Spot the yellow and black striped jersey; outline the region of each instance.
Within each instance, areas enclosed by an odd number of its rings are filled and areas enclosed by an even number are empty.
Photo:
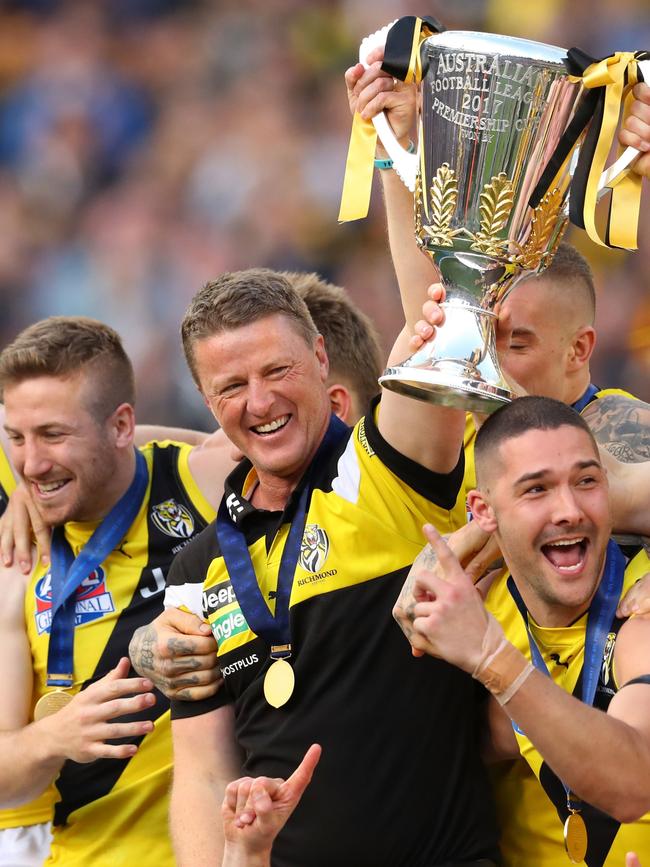
[[[188,717],[232,702],[237,739],[244,753],[246,775],[287,776],[311,743],[320,742],[324,751],[317,771],[297,810],[274,845],[274,865],[371,864],[375,867],[419,867],[439,863],[496,857],[496,833],[486,777],[477,755],[478,696],[469,676],[434,658],[415,659],[390,613],[409,568],[423,544],[422,524],[429,521],[445,533],[465,523],[464,509],[453,511],[462,474],[462,459],[450,475],[437,475],[398,454],[381,436],[372,416],[367,416],[327,459],[312,467],[313,487],[289,602],[295,689],[287,704],[277,710],[266,703],[261,685],[269,664],[269,644],[250,629],[224,562],[213,525],[175,561],[169,576],[166,604],[185,607],[208,619],[218,643],[225,685],[213,700],[203,703],[172,702],[172,716]],[[258,511],[244,498],[253,479],[249,462],[233,472],[224,491],[231,516],[245,537],[263,595],[273,612],[279,563],[301,486],[294,492],[284,512]]]
[[[166,576],[173,557],[203,528],[212,515],[188,470],[190,446],[166,442],[149,444],[143,448],[149,472],[148,486],[140,510],[122,542],[76,590],[73,693],[83,689],[108,673],[128,651],[128,643],[136,627],[149,623],[161,611]],[[53,843],[48,864],[118,867],[137,864],[174,865],[167,827],[168,797],[172,759],[168,700],[157,692],[157,703],[135,718],[148,718],[154,721],[154,731],[139,740],[139,751],[129,760],[104,759],[85,764],[66,761],[55,783]],[[31,580],[26,597],[25,614],[34,663],[34,703],[47,692],[46,675],[52,601],[50,572],[39,566]],[[94,530],[96,525],[69,523],[65,525],[66,537],[76,557]]]
[[[520,760],[495,770],[497,809],[502,830],[501,846],[504,867],[560,867],[569,864],[563,842],[563,826],[567,815],[565,790],[527,737],[515,729],[520,752],[527,765]],[[650,859],[650,813],[635,823],[623,825],[604,813],[585,804],[582,813],[588,828],[589,847],[585,862],[588,867],[622,867],[627,851],[636,851],[642,863]],[[584,648],[587,614],[570,626],[561,628],[541,628],[529,618],[531,630],[554,682],[574,695],[584,660]],[[530,646],[523,620],[504,580],[494,581],[487,595],[486,605],[503,626],[509,640],[530,659]],[[594,706],[605,711],[617,687],[612,667],[616,637],[622,621],[615,620],[605,647],[603,663]],[[650,569],[650,560],[643,550],[628,565],[625,573],[623,594]]]

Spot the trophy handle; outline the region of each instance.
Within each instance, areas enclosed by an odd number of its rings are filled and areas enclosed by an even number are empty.
[[[393,162],[393,168],[407,188],[414,194],[416,177],[419,161],[419,151],[411,154],[400,145],[392,129],[384,112],[383,111],[371,119],[379,137],[386,151]],[[367,56],[375,48],[385,46],[387,36],[390,29],[396,22],[394,21],[362,40],[359,50],[359,61],[368,69]]]
[[[599,183],[598,190],[598,197],[599,199],[627,175],[632,166],[634,161],[641,155],[640,151],[632,147],[628,147],[617,161],[602,173]],[[650,61],[637,61],[637,64],[642,73],[644,81],[650,84]]]

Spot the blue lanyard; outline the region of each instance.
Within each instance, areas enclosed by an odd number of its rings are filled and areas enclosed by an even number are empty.
[[[611,539],[607,547],[607,555],[602,578],[590,606],[587,622],[582,680],[581,701],[589,706],[593,705],[600,673],[605,645],[622,591],[626,561],[617,544]],[[532,661],[538,670],[550,677],[549,671],[529,627],[527,608],[511,575],[506,583],[523,619],[529,642]],[[521,729],[513,722],[513,728],[522,735]],[[570,793],[568,787],[563,783],[568,799]]]
[[[141,506],[148,482],[148,471],[146,461],[142,453],[136,450],[136,467],[134,477],[128,489],[103,520],[75,559],[65,536],[64,527],[56,527],[53,532],[51,577],[52,583],[52,621],[48,650],[47,685],[70,687],[73,682],[73,667],[76,590],[83,581],[96,570],[122,539],[134,520]]]
[[[599,390],[597,386],[590,384],[589,386],[582,396],[576,402],[571,405],[574,410],[579,413],[590,403]]]
[[[245,618],[254,633],[274,647],[290,645],[289,603],[296,566],[299,558],[310,494],[313,471],[334,448],[343,437],[349,434],[349,428],[339,419],[332,414],[327,431],[303,481],[304,485],[298,500],[280,562],[275,600],[275,617],[271,612],[261,592],[244,533],[233,521],[227,509],[225,495],[220,504],[216,524],[217,538],[230,580]],[[279,651],[273,656],[290,655],[290,647],[284,654]]]

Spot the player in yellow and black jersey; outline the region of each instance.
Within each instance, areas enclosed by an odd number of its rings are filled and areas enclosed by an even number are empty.
[[[576,249],[562,242],[550,267],[540,276],[522,282],[512,293],[503,305],[501,322],[507,325],[501,340],[500,361],[504,372],[528,393],[557,398],[570,405],[584,416],[599,444],[624,462],[640,462],[648,459],[647,438],[650,427],[649,406],[621,389],[599,389],[590,382],[590,360],[595,342],[595,291],[590,266]],[[505,763],[496,766],[492,772],[501,831],[500,842],[504,864],[519,867],[522,841],[536,840],[548,853],[552,851],[552,837],[544,830],[555,825],[555,816],[543,791],[527,765],[517,760],[509,766]],[[469,492],[475,488],[474,446],[477,430],[474,416],[468,413],[464,435],[465,473],[460,499],[466,504]],[[402,593],[396,612],[405,631],[410,629],[407,611],[412,600]],[[556,858],[563,858],[562,838],[555,834]],[[639,539],[625,540],[635,545]],[[548,316],[549,305],[555,314]]]
[[[464,516],[450,513],[463,465],[448,477],[438,476],[397,454],[382,438],[371,415],[342,440],[326,461],[318,464],[290,599],[291,629],[295,644],[291,660],[297,684],[287,709],[274,710],[264,698],[263,681],[269,666],[269,646],[249,626],[221,555],[214,525],[203,532],[195,544],[177,558],[170,573],[166,604],[182,606],[209,620],[218,643],[224,686],[213,699],[203,702],[173,702],[173,715],[180,720],[233,704],[236,716],[237,741],[246,756],[245,774],[277,776],[314,740],[322,745],[324,758],[294,817],[274,844],[274,864],[297,863],[295,853],[310,853],[309,864],[401,864],[438,863],[443,853],[439,847],[462,845],[477,853],[491,854],[485,780],[476,763],[474,733],[477,721],[471,681],[432,659],[414,663],[390,616],[391,604],[418,549],[419,529],[423,521],[435,521],[442,529],[454,527]],[[257,475],[245,461],[226,483],[225,502],[246,539],[265,600],[273,600],[277,591],[278,566],[301,488],[296,489],[284,512],[260,512],[247,500]],[[377,834],[375,828],[389,824],[408,790],[409,814],[400,818],[399,834]],[[433,787],[421,778],[422,767],[434,768],[446,786]],[[408,738],[401,735],[408,707]],[[393,750],[389,731],[400,741]],[[343,791],[353,794],[357,811]]]
[[[537,867],[559,867],[565,857],[563,825],[567,817],[565,792],[558,780],[528,738],[515,729],[519,751],[525,762],[518,759],[510,772],[519,780],[527,773],[542,784],[546,803],[537,796],[529,798],[526,809],[517,806],[515,801],[502,802],[502,809],[507,812],[501,843],[505,864],[533,864]],[[530,627],[555,684],[571,694],[578,695],[584,658],[586,616],[563,628],[545,628],[535,624]],[[590,807],[585,808],[593,861],[616,867],[624,865],[626,852],[635,851],[650,858],[650,812],[632,824],[624,824]],[[520,615],[505,580],[493,583],[486,597],[486,607],[497,618],[510,642],[524,655],[530,656],[529,639]],[[624,621],[615,617],[607,636],[594,705],[605,712],[619,687],[614,666],[617,636]],[[637,580],[650,572],[650,559],[644,550],[629,562],[625,571],[622,592],[627,592]],[[510,782],[509,787],[513,793],[521,794],[522,788]],[[533,788],[526,786],[524,792],[534,792]]]
[[[79,582],[70,587],[68,597],[73,652],[71,684],[60,689],[68,703],[55,713],[34,719],[35,705],[50,712],[48,677],[61,678],[60,668],[52,665],[52,631],[57,622],[56,601],[61,591],[61,572],[38,566],[26,587],[14,573],[3,585],[19,605],[3,599],[3,611],[19,611],[11,630],[23,630],[22,656],[18,652],[2,713],[0,788],[5,804],[20,804],[54,783],[54,839],[48,863],[111,865],[141,863],[174,864],[167,829],[167,795],[171,766],[168,701],[141,678],[129,677],[125,656],[133,629],[161,610],[166,573],[173,558],[205,524],[213,511],[192,477],[192,447],[173,443],[153,443],[138,452],[133,449],[132,370],[115,332],[92,320],[56,317],[26,329],[0,356],[0,373],[13,461],[17,471],[30,488],[39,510],[58,535],[58,545],[73,558],[92,549],[89,539],[104,531],[106,517],[124,525],[99,562],[82,570]],[[120,513],[125,503],[130,511],[128,521]],[[0,643],[12,636],[3,630]]]
[[[445,528],[464,521],[464,510],[452,513],[463,464],[458,463],[464,415],[385,393],[377,409],[351,432],[332,421],[326,394],[327,358],[306,312],[286,282],[264,270],[225,275],[197,293],[181,326],[186,354],[197,383],[225,432],[249,459],[230,476],[215,525],[177,559],[170,575],[166,601],[209,617],[218,645],[225,685],[215,699],[204,703],[174,702],[173,727],[175,759],[172,824],[176,848],[190,864],[203,850],[218,851],[220,831],[216,818],[225,784],[241,774],[240,749],[248,772],[285,776],[303,754],[306,741],[319,740],[324,748],[317,775],[274,846],[273,863],[409,865],[496,859],[496,834],[483,770],[477,760],[475,733],[477,712],[471,680],[449,678],[450,669],[430,660],[421,668],[401,645],[390,614],[392,601],[422,536],[417,523],[428,516]],[[266,675],[289,668],[296,682],[293,690],[277,692]],[[405,354],[406,328],[395,347],[395,358]],[[262,604],[254,611],[247,603],[249,589]],[[430,777],[424,786],[416,769],[425,766]],[[400,808],[404,790],[410,791],[408,812]]]
[[[593,437],[583,420],[562,403],[542,398],[521,398],[491,417],[477,436],[478,489],[469,496],[474,517],[484,530],[495,533],[511,575],[506,584],[497,581],[490,589],[487,604],[500,620],[489,619],[473,586],[444,544],[432,534],[431,540],[449,586],[432,573],[421,574],[415,588],[421,601],[414,606],[414,645],[469,670],[494,696],[490,709],[493,752],[503,758],[521,754],[534,772],[557,816],[552,828],[547,810],[540,815],[541,832],[518,838],[511,863],[545,865],[568,863],[557,849],[563,826],[574,862],[594,867],[621,865],[627,851],[636,850],[642,862],[650,857],[650,793],[646,784],[650,770],[650,732],[647,723],[650,706],[650,618],[641,615],[623,622],[615,616],[621,595],[650,565],[645,551],[629,563],[609,536],[611,529],[607,484]]]

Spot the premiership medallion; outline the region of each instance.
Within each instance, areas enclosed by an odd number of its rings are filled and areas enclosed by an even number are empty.
[[[46,717],[56,713],[70,703],[73,697],[72,694],[63,690],[55,690],[42,696],[37,702],[34,711],[34,720],[38,721]]]
[[[295,684],[295,676],[291,665],[284,659],[280,658],[275,660],[267,671],[264,680],[264,694],[267,701],[273,707],[278,708],[284,705],[290,698],[293,692]]]
[[[583,862],[587,851],[588,839],[587,830],[582,816],[576,812],[572,812],[568,817],[564,825],[564,839],[566,852],[571,862],[578,864]]]

